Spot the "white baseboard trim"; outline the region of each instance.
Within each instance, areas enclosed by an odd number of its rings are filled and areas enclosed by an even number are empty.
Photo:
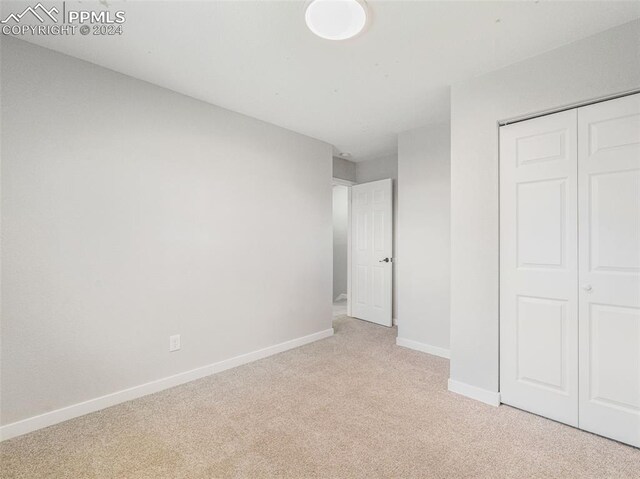
[[[347,300],[348,298],[348,297],[346,293],[340,293],[334,300],[334,302],[337,302],[343,300]]]
[[[448,379],[448,390],[455,393],[462,395],[493,406],[499,406],[501,401],[499,392],[490,391],[484,389],[451,379]]]
[[[423,352],[437,356],[449,359],[450,357],[450,353],[449,349],[433,346],[428,344],[415,341],[403,338],[398,337],[396,340],[396,345]]]
[[[214,364],[215,368],[214,374],[230,369],[261,359],[292,349],[332,336],[334,333],[333,327],[329,329],[291,340],[248,353],[227,359]]]
[[[332,336],[334,332],[333,328],[291,340],[222,361],[136,386],[82,402],[6,425],[0,427],[0,441],[2,441],[100,410],[134,399],[161,391],[264,358]]]
[[[398,325],[398,321],[397,318],[392,318],[392,324],[393,326],[397,326]]]

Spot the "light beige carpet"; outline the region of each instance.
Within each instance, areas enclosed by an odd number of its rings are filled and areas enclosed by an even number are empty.
[[[335,321],[336,336],[285,353],[147,397],[141,398],[0,444],[2,478],[218,478],[229,477],[256,478],[275,477],[306,478],[413,478],[640,478],[640,451],[506,406],[493,407],[447,392],[448,360],[394,346],[396,331],[345,317]]]

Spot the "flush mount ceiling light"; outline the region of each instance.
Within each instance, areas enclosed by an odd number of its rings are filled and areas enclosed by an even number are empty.
[[[360,33],[366,25],[367,21],[367,12],[366,5],[363,0],[312,0],[307,3],[305,15],[306,24],[312,32],[322,38],[330,40],[345,40],[353,37]]]

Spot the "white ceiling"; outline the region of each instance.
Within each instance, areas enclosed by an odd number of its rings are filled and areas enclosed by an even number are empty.
[[[304,3],[300,1],[118,2],[107,0],[98,1],[67,2],[67,8],[123,10],[127,13],[122,37],[67,36],[63,37],[45,36],[25,38],[33,42],[219,106],[237,111],[331,143],[339,152],[350,152],[355,162],[395,153],[397,132],[449,119],[449,85],[535,55],[640,17],[640,2],[477,1],[471,2],[368,1],[374,18],[366,34],[345,42],[332,42],[315,37],[304,25]],[[2,15],[17,9],[15,2],[3,2]]]

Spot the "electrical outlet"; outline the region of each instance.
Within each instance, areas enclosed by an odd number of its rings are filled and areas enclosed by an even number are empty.
[[[171,335],[169,339],[169,351],[172,352],[177,351],[181,349],[180,339],[180,335]]]

